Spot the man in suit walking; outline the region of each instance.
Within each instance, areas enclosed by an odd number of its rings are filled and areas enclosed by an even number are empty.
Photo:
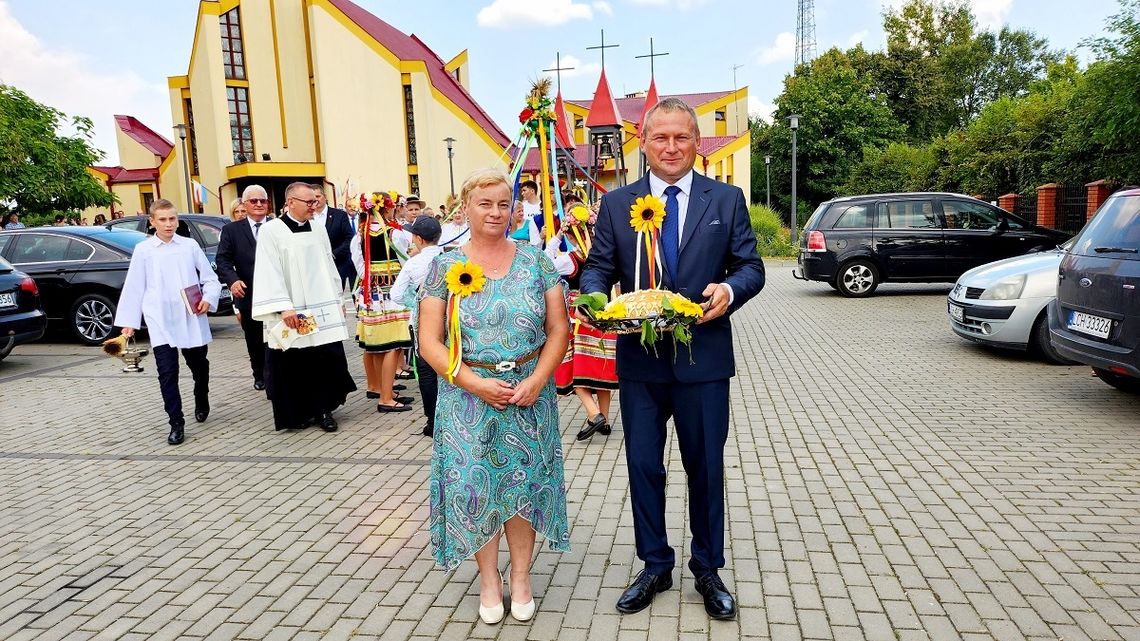
[[[316,212],[312,220],[315,226],[324,228],[329,238],[332,249],[335,264],[342,280],[342,290],[346,281],[350,288],[355,281],[356,272],[351,255],[351,241],[355,233],[352,224],[352,219],[346,211],[328,206],[323,184],[315,183],[310,185],[316,193]]]
[[[233,296],[235,308],[239,311],[240,324],[243,331],[254,380],[253,388],[260,391],[265,389],[264,367],[265,363],[265,348],[263,323],[253,319],[251,307],[257,238],[261,228],[265,222],[270,206],[266,190],[258,185],[249,185],[243,192],[242,198],[247,212],[247,218],[228,223],[223,227],[216,256],[217,271],[222,281],[228,285]]]
[[[648,283],[647,260],[640,279],[634,274],[638,247],[630,222],[630,207],[637,198],[650,193],[664,201],[666,213],[659,236],[664,266],[663,286],[702,304],[706,315],[692,330],[691,348],[663,339],[652,353],[642,347],[636,335],[618,336],[617,365],[635,531],[636,552],[646,566],[616,602],[618,611],[629,614],[648,607],[657,593],[671,588],[675,554],[667,540],[665,514],[666,471],[663,463],[667,420],[672,417],[688,483],[691,556],[688,564],[709,615],[719,620],[736,617],[736,602],[717,573],[724,565],[724,493],[723,454],[729,426],[729,380],[735,373],[730,314],[756,295],[764,285],[764,271],[741,190],[692,172],[700,137],[694,110],[677,98],[667,98],[647,112],[640,146],[651,171],[632,185],[608,193],[602,200],[594,240],[581,280],[582,292],[607,292],[618,281],[623,292],[633,291],[638,280]]]

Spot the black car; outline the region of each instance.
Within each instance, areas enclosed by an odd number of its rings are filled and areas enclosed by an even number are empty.
[[[1140,189],[1129,189],[1112,195],[1078,235],[1059,267],[1057,296],[1050,309],[1050,337],[1053,347],[1062,355],[1072,360],[1092,366],[1100,379],[1118,389],[1140,393],[1140,259]]]
[[[0,232],[0,255],[17,268],[34,278],[40,290],[44,309],[50,321],[62,321],[84,343],[91,345],[100,343],[112,334],[114,315],[135,245],[146,238],[145,234],[131,230],[73,226],[32,228]],[[232,313],[232,298],[224,287],[218,309],[219,314]]]
[[[44,333],[47,323],[47,319],[42,306],[38,288],[34,280],[26,274],[17,270],[8,262],[0,257],[0,360],[6,358],[16,345],[38,340]]]
[[[922,192],[855,196],[835,199],[821,204],[805,224],[795,276],[804,280],[824,281],[847,297],[869,297],[882,282],[953,282],[966,271],[980,265],[1009,257],[1052,248],[1070,238],[1070,234],[1034,225],[990,204],[964,195]]]
[[[216,254],[222,227],[230,221],[226,218],[219,216],[196,214],[183,214],[178,215],[179,221],[178,234],[195,240],[204,251],[212,267],[216,268]],[[107,229],[128,229],[142,232],[148,235],[153,234],[154,229],[149,223],[149,216],[139,215],[110,220],[106,224]]]

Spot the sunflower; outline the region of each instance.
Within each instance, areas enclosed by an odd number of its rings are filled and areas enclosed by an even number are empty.
[[[665,215],[665,206],[662,200],[650,194],[637,199],[631,207],[630,212],[630,224],[636,232],[648,232],[660,229]]]
[[[598,320],[608,320],[623,319],[627,317],[628,313],[623,303],[619,302],[613,302],[604,309],[594,314],[594,318]]]
[[[449,292],[456,296],[465,297],[482,290],[485,283],[485,279],[482,268],[477,264],[467,261],[454,263],[448,270],[446,274],[446,280]]]

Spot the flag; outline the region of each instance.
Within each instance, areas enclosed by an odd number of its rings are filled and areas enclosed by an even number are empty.
[[[192,181],[192,189],[194,201],[194,204],[198,206],[204,206],[208,201],[208,190],[203,185],[196,181]]]

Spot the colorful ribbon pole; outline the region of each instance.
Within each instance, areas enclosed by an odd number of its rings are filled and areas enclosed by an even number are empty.
[[[554,234],[554,227],[552,203],[549,184],[551,176],[547,151],[548,146],[546,128],[539,122],[539,141],[541,160],[541,184],[544,220],[545,238],[548,244]]]

